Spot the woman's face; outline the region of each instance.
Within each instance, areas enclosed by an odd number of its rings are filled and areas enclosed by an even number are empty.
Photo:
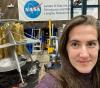
[[[72,65],[75,69],[81,73],[90,73],[93,68],[95,65],[97,61],[98,57],[99,46],[98,39],[98,35],[95,27],[90,25],[80,25],[75,27],[74,27],[69,34],[69,39],[67,44],[66,47],[69,57],[69,60]]]

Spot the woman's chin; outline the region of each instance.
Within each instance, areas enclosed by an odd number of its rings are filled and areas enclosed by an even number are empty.
[[[81,68],[83,69],[77,69],[77,71],[84,74],[85,73],[90,73],[92,69],[88,68],[90,69],[86,68]]]

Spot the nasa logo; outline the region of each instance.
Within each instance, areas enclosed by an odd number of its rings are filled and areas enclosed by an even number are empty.
[[[29,1],[25,4],[24,9],[24,11],[26,15],[30,18],[37,18],[41,13],[41,4],[43,3],[39,4],[38,2],[34,1]]]

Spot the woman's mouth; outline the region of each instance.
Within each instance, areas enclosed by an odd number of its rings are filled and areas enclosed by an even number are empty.
[[[92,60],[80,60],[77,62],[85,64],[86,63],[88,63]]]

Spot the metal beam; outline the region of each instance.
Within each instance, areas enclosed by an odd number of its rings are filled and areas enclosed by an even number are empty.
[[[86,5],[87,8],[95,8],[100,7],[100,5]],[[81,5],[76,5],[78,6],[73,6],[73,8],[81,8],[83,6]]]
[[[74,9],[74,5],[73,4],[74,0],[71,0],[71,9],[70,13],[71,11],[70,15],[71,13],[71,18],[73,18]]]
[[[99,4],[95,5],[87,5],[87,0],[81,0],[82,5],[81,6],[79,2],[79,4],[74,4],[74,0],[71,0],[71,18],[73,18],[74,10],[74,8],[82,8],[82,14],[86,14],[87,8],[98,8],[99,10],[100,6],[100,0],[99,0]],[[99,16],[98,18],[100,18]],[[98,10],[98,12],[99,12],[99,11]]]
[[[82,0],[82,15],[85,15],[87,10],[87,0]]]

